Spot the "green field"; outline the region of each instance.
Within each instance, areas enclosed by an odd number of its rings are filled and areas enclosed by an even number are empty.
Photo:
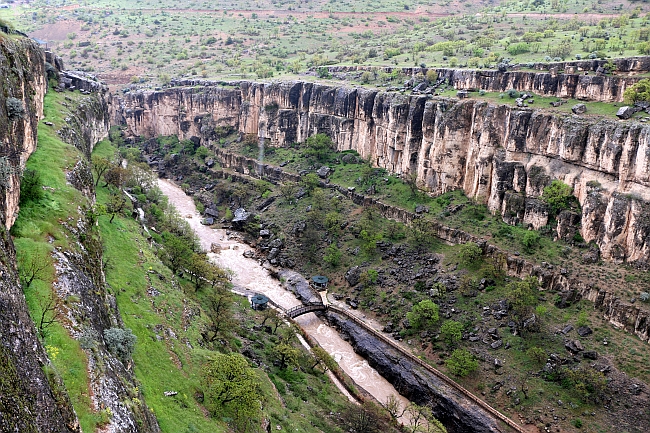
[[[41,0],[31,3],[30,7],[12,4],[10,9],[0,10],[0,16],[13,20],[18,28],[44,41],[64,59],[68,68],[91,71],[115,87],[136,83],[146,86],[156,86],[178,76],[235,79],[291,78],[302,75],[310,67],[325,65],[370,65],[493,68],[506,58],[513,64],[565,59],[622,57],[650,53],[647,2],[605,1],[590,3],[579,0],[504,1],[488,6],[474,1],[410,2],[384,1],[312,2],[253,2],[249,1],[219,2],[128,2],[106,1],[70,3],[54,7]]]

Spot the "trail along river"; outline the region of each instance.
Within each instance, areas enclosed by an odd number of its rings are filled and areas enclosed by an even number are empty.
[[[183,218],[186,219],[199,238],[202,246],[206,251],[210,251],[213,243],[221,246],[221,252],[217,254],[209,253],[210,258],[223,268],[231,269],[234,273],[232,281],[234,285],[265,295],[282,307],[286,309],[302,304],[291,292],[286,290],[256,260],[244,257],[243,253],[252,248],[235,238],[229,238],[224,229],[213,229],[201,224],[201,216],[197,211],[193,200],[171,181],[159,178],[158,185]],[[332,356],[343,370],[361,387],[381,403],[385,403],[390,395],[395,395],[405,408],[409,401],[400,395],[390,383],[385,379],[361,357],[355,353],[351,345],[342,339],[338,332],[327,325],[312,312],[296,318],[300,326]]]

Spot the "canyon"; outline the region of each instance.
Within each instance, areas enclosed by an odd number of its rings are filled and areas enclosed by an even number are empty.
[[[405,176],[415,176],[419,187],[435,195],[459,189],[511,224],[523,224],[538,230],[549,223],[549,208],[540,198],[544,188],[555,178],[571,186],[582,212],[564,212],[558,216],[558,237],[571,236],[561,228],[576,225],[585,241],[598,244],[603,259],[646,267],[650,261],[649,168],[650,127],[634,121],[616,121],[597,116],[575,116],[542,109],[521,108],[474,99],[433,98],[364,88],[301,82],[262,83],[249,82],[213,83],[189,80],[176,82],[177,86],[157,91],[139,91],[113,97],[111,104],[112,124],[125,124],[130,135],[149,137],[177,134],[181,139],[197,138],[209,143],[216,126],[230,126],[243,133],[263,137],[270,146],[280,146],[303,141],[314,133],[328,133],[339,150],[354,150],[377,166]]]
[[[597,244],[604,259],[645,268],[650,264],[650,189],[650,127],[631,121],[616,121],[600,117],[567,115],[540,109],[520,108],[473,99],[434,98],[369,89],[294,81],[281,83],[176,81],[174,87],[156,91],[137,91],[109,96],[106,88],[90,79],[53,68],[72,85],[90,95],[69,111],[57,127],[58,136],[78,149],[81,157],[66,174],[69,182],[82,193],[90,206],[95,200],[89,161],[95,143],[108,135],[110,125],[124,125],[131,136],[175,135],[212,146],[218,156],[243,170],[243,161],[221,151],[215,139],[215,127],[231,126],[242,134],[253,134],[272,147],[301,142],[317,132],[330,135],[339,150],[354,150],[375,165],[406,177],[413,176],[421,189],[435,195],[459,189],[511,224],[524,224],[536,230],[549,224],[549,208],[540,198],[545,186],[557,178],[572,186],[582,211],[567,211],[558,216],[557,238],[567,238],[567,225],[578,229],[585,241]],[[0,98],[0,125],[2,174],[0,269],[1,344],[0,349],[0,402],[5,409],[0,415],[1,431],[81,431],[75,412],[59,381],[47,374],[48,355],[40,343],[20,286],[10,229],[16,220],[20,195],[20,176],[26,160],[36,147],[36,125],[42,117],[47,74],[45,59],[57,63],[54,56],[47,57],[31,40],[1,41],[0,70],[8,79]],[[101,252],[93,249],[86,236],[89,231],[80,213],[70,230],[80,249],[56,250],[56,292],[63,298],[79,298],[78,307],[68,312],[67,323],[70,333],[78,337],[88,330],[101,334],[104,329],[123,324],[114,297],[106,291]],[[136,409],[123,403],[130,397],[145,402],[132,372],[101,344],[88,361],[93,378],[92,389],[97,408],[109,407],[112,414],[109,431],[160,431],[155,418],[144,402]],[[610,321],[648,341],[650,325],[647,313],[593,286],[575,282],[515,257],[508,257],[508,272],[514,276],[537,275],[547,287],[563,292],[572,291],[596,304]],[[445,77],[469,87],[496,88],[518,86],[551,89],[542,78],[514,74],[493,85],[495,75],[459,71]],[[624,85],[615,81],[589,79],[581,96],[618,102]],[[482,242],[479,238],[438,225],[434,235],[451,243]],[[346,332],[358,348],[365,337],[355,327],[336,315],[329,318]],[[411,212],[385,206],[382,215],[407,222],[414,218]],[[388,350],[382,347],[364,354],[385,373],[391,370],[377,353]],[[349,194],[355,203],[382,205],[358,194]],[[557,86],[547,94],[577,97],[576,91],[559,91]],[[490,245],[483,245],[487,254],[495,252]],[[581,80],[569,85],[578,90]],[[446,407],[444,413],[456,412]]]

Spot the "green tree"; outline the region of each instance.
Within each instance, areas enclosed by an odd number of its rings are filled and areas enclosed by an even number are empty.
[[[522,240],[522,244],[525,250],[529,253],[533,251],[539,246],[541,237],[540,237],[539,233],[533,230],[528,230],[523,236]]]
[[[328,352],[319,346],[312,347],[312,352],[314,364],[312,365],[312,369],[314,369],[318,366],[321,366],[325,372],[335,370],[338,368],[338,365],[334,359],[330,356]]]
[[[44,195],[42,186],[42,182],[39,171],[28,169],[23,170],[20,187],[20,204],[22,205],[28,202],[36,202],[43,198]]]
[[[275,346],[273,351],[275,356],[278,360],[280,364],[280,369],[285,369],[290,366],[297,366],[300,353],[298,349],[286,342],[282,342]]]
[[[533,314],[533,308],[537,303],[537,296],[539,285],[539,281],[534,277],[528,277],[521,281],[509,283],[506,287],[507,299],[509,307],[512,311],[516,322],[523,332],[522,326],[525,320],[529,319]]]
[[[482,257],[483,253],[482,249],[476,244],[472,242],[464,243],[460,248],[459,256],[462,261],[467,264],[470,264],[477,261]]]
[[[439,306],[432,301],[427,299],[421,301],[413,306],[411,311],[406,314],[407,318],[412,326],[415,330],[425,329],[433,327],[439,321]]]
[[[305,142],[306,148],[304,152],[305,156],[311,159],[315,159],[316,161],[323,162],[327,159],[330,153],[333,149],[334,145],[330,137],[323,133],[319,133],[308,138]]]
[[[448,320],[443,323],[440,330],[441,335],[447,345],[453,348],[462,338],[463,325],[459,322],[452,320]]]
[[[544,350],[540,348],[535,346],[530,348],[526,351],[526,355],[538,365],[543,365],[547,359],[547,355],[545,351]]]
[[[650,79],[646,78],[631,86],[624,91],[624,99],[625,103],[629,104],[633,104],[640,101],[650,101]]]
[[[310,194],[319,184],[319,180],[318,176],[314,173],[309,173],[307,174],[301,178],[301,184],[303,188],[305,188]]]
[[[107,158],[101,157],[94,155],[92,158],[92,169],[96,176],[95,183],[95,187],[99,186],[98,185],[100,180],[106,171],[107,171],[112,167],[112,163]]]
[[[111,214],[111,217],[109,223],[112,223],[116,215],[128,209],[132,208],[132,202],[121,189],[111,186],[110,185],[109,190],[108,200],[106,206],[107,212]]]
[[[542,196],[540,197],[549,207],[550,212],[552,216],[556,216],[561,211],[568,208],[573,200],[573,188],[561,181],[562,180],[554,179],[550,185],[544,188]]]
[[[340,264],[341,256],[342,258],[342,253],[335,243],[331,243],[327,248],[325,253],[323,257],[323,261],[330,265],[332,267],[336,267]]]
[[[232,419],[232,427],[239,432],[246,431],[249,424],[259,424],[258,419],[261,415],[262,396],[259,387],[260,380],[254,369],[249,366],[247,361],[242,355],[235,353],[229,354],[215,354],[203,368],[201,375],[201,382],[204,392],[206,406],[213,416],[228,417]]]
[[[382,237],[382,233],[377,233],[371,234],[368,230],[363,230],[359,233],[362,240],[361,247],[365,254],[369,255],[373,255],[375,253],[377,246],[377,242],[381,241]]]
[[[455,375],[460,377],[464,377],[472,373],[478,369],[478,362],[470,352],[465,349],[455,349],[445,363],[450,372]]]
[[[184,239],[170,232],[162,232],[162,240],[163,248],[160,252],[162,261],[171,269],[174,274],[176,274],[186,266],[188,259],[192,256],[193,250]]]
[[[218,287],[207,294],[203,303],[203,306],[207,320],[203,327],[201,333],[203,340],[210,343],[215,341],[220,337],[226,337],[236,324],[234,316],[233,307],[234,301],[233,296],[229,289],[225,287]]]

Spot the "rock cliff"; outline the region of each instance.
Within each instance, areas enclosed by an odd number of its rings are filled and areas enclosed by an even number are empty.
[[[650,230],[649,199],[650,127],[632,122],[622,122],[596,117],[581,117],[547,111],[492,104],[484,101],[410,96],[364,88],[338,87],[302,82],[263,83],[239,82],[222,85],[198,81],[186,81],[180,86],[159,91],[133,92],[113,99],[111,113],[112,123],[125,123],[132,135],[151,136],[177,134],[182,138],[196,137],[209,141],[215,126],[230,125],[247,134],[256,134],[275,147],[302,141],[318,131],[330,135],[340,150],[353,149],[376,165],[401,174],[416,173],[419,186],[435,195],[460,188],[511,224],[522,223],[538,228],[548,224],[548,211],[539,198],[544,188],[555,178],[572,186],[583,211],[578,217],[582,238],[600,245],[604,259],[632,262],[646,266],[650,260],[650,246],[647,241]]]
[[[458,90],[480,89],[491,92],[505,92],[512,89],[524,92],[533,92],[537,95],[579,99],[588,101],[617,102],[623,101],[623,94],[626,88],[642,79],[633,75],[607,75],[601,72],[604,61],[590,61],[588,62],[566,62],[542,65],[549,71],[537,72],[537,70],[543,70],[539,64],[534,64],[536,71],[525,71],[516,66],[505,71],[491,70],[435,68],[439,79],[443,79]],[[361,71],[377,69],[366,66],[330,66],[329,71],[336,77],[347,79],[360,77]],[[620,69],[633,74],[650,70],[650,59],[643,57],[636,61],[620,62]],[[419,74],[426,74],[428,68],[397,68],[404,76],[409,77]],[[383,72],[392,73],[396,68],[382,67]]]
[[[0,431],[15,432],[79,432],[78,421],[66,394],[54,378],[46,373],[49,362],[46,354],[36,335],[18,279],[14,247],[8,230],[16,219],[20,194],[20,176],[26,160],[36,147],[36,126],[43,112],[43,97],[46,90],[44,55],[32,40],[14,37],[6,37],[0,32],[0,119]]]

